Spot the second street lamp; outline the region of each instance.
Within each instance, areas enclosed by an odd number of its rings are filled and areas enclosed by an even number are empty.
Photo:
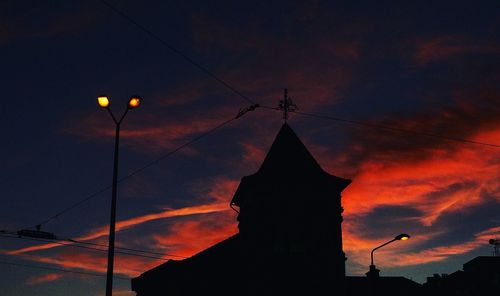
[[[378,270],[374,264],[373,255],[374,251],[383,247],[393,242],[400,240],[408,240],[411,236],[405,233],[403,233],[398,235],[391,240],[375,248],[371,251],[371,264],[369,270],[366,274],[370,278],[374,277],[378,277],[379,275],[380,270]]]
[[[107,110],[115,124],[115,136],[114,159],[112,185],[112,192],[111,209],[109,231],[108,254],[107,274],[106,283],[106,296],[112,296],[113,278],[114,256],[115,229],[116,217],[117,184],[118,165],[119,143],[120,125],[127,114],[129,110],[139,107],[142,99],[138,96],[132,96],[129,100],[126,109],[121,117],[117,120],[110,108],[110,99],[106,96],[100,96],[97,98],[99,106]]]

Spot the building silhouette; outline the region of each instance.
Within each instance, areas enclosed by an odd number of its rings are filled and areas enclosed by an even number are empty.
[[[424,285],[424,289],[428,295],[432,296],[437,295],[445,295],[456,296],[460,295],[467,296],[483,296],[497,295],[500,291],[500,256],[479,256],[463,264],[463,270],[459,270],[448,275],[444,274],[440,275],[435,273],[433,277],[428,277],[427,281]]]
[[[409,295],[421,288],[419,284],[401,277],[369,279],[365,277],[345,277],[345,256],[342,246],[342,220],[341,193],[352,181],[331,175],[322,169],[289,125],[285,123],[281,128],[259,170],[254,174],[243,177],[231,201],[231,207],[238,210],[239,233],[185,260],[171,260],[142,274],[132,280],[132,289],[139,296],[168,295],[349,295],[375,294],[375,290],[388,291],[384,295]]]

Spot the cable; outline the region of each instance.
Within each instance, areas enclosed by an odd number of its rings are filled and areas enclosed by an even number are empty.
[[[500,148],[500,145],[484,142],[469,140],[461,138],[442,135],[425,132],[416,131],[407,129],[399,128],[378,124],[361,121],[345,119],[331,116],[297,111],[289,111],[299,115],[330,120],[335,121],[358,125],[371,128],[385,130],[410,134],[422,136],[438,138],[446,140],[479,145],[497,148]],[[277,108],[265,106],[261,106],[262,108],[277,111],[281,111]]]
[[[37,238],[20,235],[18,233],[4,230],[0,230],[0,237],[15,238],[51,243],[57,243],[53,240],[45,239],[41,238]],[[123,250],[142,253],[157,255],[164,257],[174,257],[181,258],[185,259],[190,257],[178,255],[165,253],[155,252],[147,250],[142,250],[129,248],[119,247],[115,246],[115,249]],[[66,241],[74,243],[88,245],[97,246],[101,247],[108,248],[108,245],[88,242],[85,242],[67,238],[65,239],[56,238],[55,240],[60,241]],[[63,245],[74,246],[71,244],[65,244]]]
[[[118,247],[115,246],[115,249],[117,249],[135,252],[150,254],[163,256],[180,258],[185,259],[190,257],[185,256],[177,255],[172,254],[155,252],[151,251],[134,249],[130,248]],[[80,244],[86,244],[91,245],[104,247],[108,247],[107,245],[94,243],[78,241],[71,239],[66,239],[67,241],[74,242]]]
[[[242,110],[234,117],[219,124],[206,132],[183,144],[174,149],[151,162],[121,178],[117,182],[119,183],[131,177],[156,164],[166,158],[174,154],[184,148],[190,145],[211,134],[217,130],[228,124],[233,121],[240,118],[245,114],[250,111],[256,110],[255,109],[260,106],[257,104],[253,104],[252,106],[248,107],[242,111]],[[44,225],[64,214],[69,211],[77,207],[91,199],[97,196],[101,193],[111,188],[113,186],[109,185],[104,187],[96,192],[91,194],[83,199],[66,208],[55,214],[51,216],[45,220],[33,226],[26,228],[32,228]]]
[[[35,238],[22,237],[18,236],[14,236],[2,235],[0,233],[0,237],[9,238],[15,238],[34,241],[38,241],[48,243],[52,243],[57,244],[62,246],[79,248],[102,252],[106,252],[109,250],[105,249],[95,248],[91,247],[73,244],[64,243],[59,241],[54,241],[46,240]],[[169,259],[161,257],[144,255],[119,251],[115,251],[115,253],[123,254],[124,255],[141,257],[153,259],[160,260],[168,261]],[[175,256],[169,255],[163,255],[166,256],[183,258],[187,258],[188,257],[173,255]],[[114,247],[116,248],[114,249],[124,249],[122,248]],[[147,253],[146,251],[138,251],[141,252]],[[104,246],[102,245],[94,244],[98,246]]]
[[[438,138],[453,141],[466,143],[487,146],[491,147],[500,148],[500,145],[489,143],[477,141],[469,140],[461,138],[442,135],[425,132],[416,131],[407,129],[392,127],[384,125],[365,122],[361,121],[351,120],[328,116],[302,112],[296,111],[294,113],[305,116],[327,119],[335,121],[343,122],[365,126],[377,129],[381,129],[399,132],[416,135]]]
[[[54,271],[69,273],[80,274],[85,275],[106,277],[106,275],[104,274],[100,274],[87,272],[79,271],[64,269],[49,267],[45,266],[41,266],[26,264],[17,263],[2,261],[0,261],[0,264],[14,266],[30,268],[36,269],[40,269]],[[125,277],[113,276],[114,278],[128,281],[131,279]]]
[[[170,50],[176,54],[180,56],[185,60],[212,78],[251,104],[255,104],[255,102],[251,99],[233,87],[228,83],[223,80],[216,75],[205,67],[201,65],[185,54],[171,45],[156,34],[149,30],[145,27],[129,16],[106,1],[101,0],[99,1],[105,5],[117,14],[125,19],[134,25],[142,31],[165,46]]]
[[[46,224],[52,220],[56,219],[61,215],[77,207],[93,198],[106,191],[112,187],[112,185],[108,185],[108,186],[102,188],[94,193],[66,208],[60,212],[33,226],[26,228],[32,228]]]
[[[126,176],[119,179],[118,182],[120,182],[135,175],[148,168],[154,165],[182,149],[190,145],[211,134],[222,127],[237,119],[238,118],[232,118],[230,119],[225,121],[214,127],[208,131],[201,135],[183,144],[171,151],[167,153],[153,161],[149,163],[127,175]]]

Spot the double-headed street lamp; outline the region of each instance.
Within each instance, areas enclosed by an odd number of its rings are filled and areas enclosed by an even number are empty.
[[[393,239],[375,248],[371,251],[371,263],[369,271],[365,274],[369,277],[378,277],[379,275],[380,270],[376,269],[376,267],[374,264],[373,255],[375,250],[379,249],[391,243],[399,240],[403,240],[404,241],[409,239],[410,235],[403,233],[398,235]]]
[[[111,215],[110,220],[109,231],[108,254],[107,274],[106,285],[106,296],[112,296],[113,277],[114,255],[115,230],[116,214],[117,186],[118,163],[119,145],[119,140],[120,126],[122,122],[129,110],[139,107],[142,99],[138,96],[133,96],[129,99],[126,110],[118,121],[111,110],[109,98],[106,96],[100,96],[97,98],[99,106],[107,110],[115,124],[115,136],[114,159],[112,187]]]

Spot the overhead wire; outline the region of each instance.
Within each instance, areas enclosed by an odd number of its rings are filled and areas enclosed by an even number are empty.
[[[292,112],[303,116],[319,118],[324,119],[352,124],[368,127],[376,129],[386,130],[403,133],[415,135],[431,137],[438,138],[446,140],[466,143],[479,145],[492,147],[496,148],[500,148],[500,145],[484,142],[479,141],[475,141],[457,137],[453,137],[437,134],[426,132],[417,131],[408,129],[400,128],[379,124],[361,121],[345,119],[326,115],[321,115],[312,113],[308,113],[299,111],[294,111]]]
[[[143,253],[170,257],[182,258],[185,259],[190,257],[167,253],[153,252],[155,251],[146,250],[132,249],[134,248],[116,247],[115,245],[115,249],[123,250],[128,251]],[[104,247],[108,248],[108,245],[88,242],[79,241],[72,239],[66,239],[67,241],[74,242],[80,244],[84,244],[97,246]]]
[[[107,245],[95,244],[93,243],[77,242],[73,240],[48,240],[36,238],[19,236],[11,235],[6,235],[0,234],[0,237],[9,238],[19,239],[49,243],[51,243],[67,247],[71,247],[84,249],[103,252],[107,252],[107,249],[96,248],[77,244],[85,244],[97,246],[102,247],[107,247]],[[114,251],[120,254],[131,256],[142,257],[151,259],[162,260],[167,261],[171,259],[165,257],[187,258],[189,257],[184,256],[169,254],[164,254],[142,250],[131,249],[129,248],[115,247],[118,251]],[[147,255],[137,254],[138,253],[150,254],[152,253],[163,257],[154,256]],[[62,241],[74,242],[73,244],[69,243],[63,243]],[[137,252],[137,253],[129,253],[131,252]],[[130,252],[124,252],[128,250]],[[125,251],[120,251],[119,250],[123,250]]]
[[[242,93],[208,69],[197,62],[184,53],[167,42],[158,35],[145,27],[121,10],[104,0],[99,1],[119,15],[150,36],[197,68],[211,77],[222,85],[248,102],[255,106],[259,106],[250,98]],[[500,148],[500,145],[448,136],[410,130],[370,123],[361,121],[351,120],[335,117],[297,111],[292,111],[300,115],[326,119],[374,128],[394,131],[411,134],[439,138],[454,141]],[[118,183],[134,175],[155,164],[178,151],[202,138],[228,123],[239,117],[236,117],[222,123],[211,130],[180,146],[159,158],[123,177],[118,180]],[[101,189],[68,207],[36,225],[43,225],[57,218],[61,215],[77,207],[105,191],[111,188],[111,184]],[[278,110],[278,108],[260,105],[264,109]]]
[[[151,162],[135,170],[123,177],[118,179],[118,183],[122,182],[127,179],[158,163],[168,157],[174,154],[188,146],[191,145],[209,135],[213,133],[219,129],[235,120],[242,117],[241,110],[236,117],[233,117],[220,123],[204,133],[181,145],[175,148],[167,153],[163,155]],[[62,215],[86,202],[111,188],[113,185],[108,185],[93,193],[81,200],[62,210],[39,223],[29,228],[32,228],[46,224]],[[246,109],[246,112],[256,110],[254,109],[260,105],[254,104]]]
[[[121,10],[104,0],[99,0],[105,5],[117,14],[136,26],[141,30],[155,39],[172,51],[184,58],[184,59],[210,76],[227,88],[248,102],[255,104],[254,100],[243,94],[234,87],[217,76],[212,72],[198,63],[182,52],[164,40],[159,36],[151,31]],[[361,121],[345,119],[325,115],[321,115],[297,111],[290,111],[300,115],[320,118],[327,119],[374,128],[399,132],[430,137],[440,138],[447,140],[466,143],[486,146],[500,148],[500,145],[478,141],[469,140],[457,137],[453,137],[426,132],[422,132],[371,123]],[[277,110],[278,108],[260,105],[260,107],[267,109],[272,109]]]
[[[251,103],[253,107],[252,111],[259,106],[255,101],[242,93],[208,69],[185,54],[167,42],[159,36],[139,23],[131,17],[126,14],[121,10],[117,8],[110,3],[104,0],[99,1],[117,14],[125,19],[172,51],[200,70],[249,103]],[[70,210],[77,207],[91,199],[108,190],[113,186],[109,185],[93,193],[58,213],[31,227],[35,227],[39,225],[44,225]],[[187,143],[182,145],[156,160],[144,166],[117,181],[120,182],[159,162],[163,159],[206,136],[207,135],[202,135]],[[241,115],[217,126],[208,132],[206,133],[209,134],[214,131],[237,118],[241,117]]]
[[[208,69],[197,62],[184,53],[167,42],[157,34],[151,31],[121,10],[117,8],[108,2],[104,0],[100,0],[101,4],[102,3],[118,15],[125,19],[144,32],[151,37],[159,42],[171,51],[178,55],[191,64],[206,74],[211,77],[216,81],[251,104],[255,104],[255,102],[250,98],[242,93]]]

